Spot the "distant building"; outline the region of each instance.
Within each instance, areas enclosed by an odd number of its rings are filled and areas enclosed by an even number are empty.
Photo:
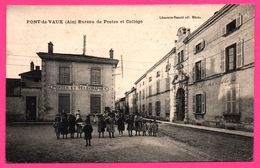
[[[106,58],[84,55],[75,54],[53,53],[53,45],[50,41],[48,45],[48,53],[40,52],[36,54],[42,59],[41,91],[42,95],[41,99],[42,103],[40,114],[41,118],[45,120],[52,120],[57,113],[65,112],[74,114],[78,110],[80,110],[82,115],[85,116],[92,113],[101,113],[108,107],[114,110],[115,100],[115,69],[119,61],[113,58],[113,49],[110,50],[110,58]]]
[[[40,103],[42,102],[40,101],[41,95],[41,71],[39,66],[34,67],[34,63],[32,61],[30,64],[30,71],[19,74],[20,78],[22,79],[13,79],[7,78],[6,81],[7,81],[6,86],[6,115],[7,121],[30,121],[39,120]]]
[[[123,97],[121,98],[117,100],[116,99],[115,105],[115,109],[118,111],[128,115],[128,113],[126,113],[126,102],[125,97]]]
[[[170,86],[172,66],[171,64],[173,61],[176,49],[174,48],[156,63],[143,75],[135,82],[136,88],[136,92],[137,108],[139,113],[144,116],[156,117],[161,119],[165,119],[169,120],[170,114]]]
[[[125,93],[126,109],[126,113],[131,114],[136,114],[137,112],[136,96],[136,89],[135,87],[131,87],[133,88],[129,91]]]

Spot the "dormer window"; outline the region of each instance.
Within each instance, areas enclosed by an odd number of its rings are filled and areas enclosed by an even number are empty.
[[[226,25],[226,33],[230,33],[234,31],[235,31],[236,27],[236,20],[233,20],[233,21]]]
[[[240,13],[237,17],[237,18],[234,19],[225,25],[223,29],[223,36],[226,36],[230,34],[238,29],[239,29],[239,28],[242,24],[242,16]]]
[[[160,71],[157,71],[156,76],[156,77],[160,77]]]
[[[203,50],[205,47],[205,40],[201,39],[203,40],[201,40],[195,44],[194,49],[193,47],[194,53],[195,54],[196,54]]]

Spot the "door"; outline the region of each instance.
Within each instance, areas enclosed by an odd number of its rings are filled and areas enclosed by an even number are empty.
[[[62,93],[63,94],[59,94],[59,98],[58,103],[59,113],[66,112],[64,113],[69,113],[71,112],[70,109],[71,108],[70,103],[70,94],[66,94]]]
[[[97,95],[95,94],[94,96],[94,94],[90,96],[90,107],[91,113],[101,113],[101,95]]]
[[[29,120],[35,120],[36,118],[36,96],[26,96],[26,119]]]
[[[176,96],[176,114],[177,118],[175,118],[179,121],[183,121],[185,116],[185,96],[184,91],[181,87],[180,89],[178,89]]]

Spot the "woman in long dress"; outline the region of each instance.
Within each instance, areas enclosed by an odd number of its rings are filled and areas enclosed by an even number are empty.
[[[119,118],[118,116],[117,122],[119,134],[119,136],[122,136],[123,135],[123,131],[125,130],[124,118],[120,112],[119,114]]]

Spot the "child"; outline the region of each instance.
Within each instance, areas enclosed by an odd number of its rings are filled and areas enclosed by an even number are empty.
[[[152,136],[153,128],[152,121],[150,119],[148,125],[148,130],[149,136]]]
[[[61,129],[61,118],[57,116],[56,118],[55,116],[55,122],[54,120],[53,127],[54,127],[57,139],[61,138],[60,137]]]
[[[145,120],[143,120],[142,126],[143,136],[146,136],[146,133],[148,126]]]
[[[83,130],[85,137],[84,139],[86,140],[86,145],[84,146],[91,146],[91,142],[93,129],[91,123],[90,122],[90,118],[88,115],[87,118],[85,122],[85,127],[84,125]]]
[[[157,136],[158,129],[158,125],[156,121],[157,120],[154,120],[152,126],[153,132],[153,136]]]
[[[80,137],[81,139],[82,135],[82,127],[83,121],[80,114],[80,110],[79,109],[76,113],[76,126],[77,138]]]
[[[127,124],[127,128],[129,136],[129,137],[133,136],[132,133],[132,132],[134,128],[134,119],[133,115],[130,115],[128,119],[126,121],[128,125]]]
[[[102,138],[104,138],[104,134],[106,126],[106,123],[102,114],[101,116],[100,114],[98,122],[98,127],[99,139],[102,133]]]

